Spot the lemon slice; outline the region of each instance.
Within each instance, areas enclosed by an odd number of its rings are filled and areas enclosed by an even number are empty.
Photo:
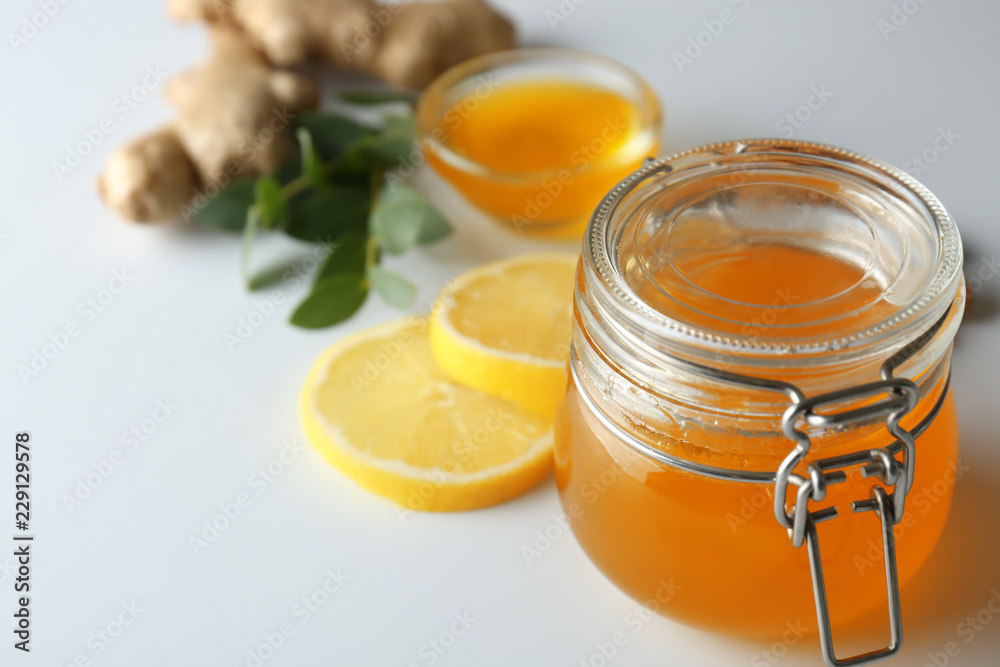
[[[330,348],[313,365],[301,395],[301,417],[308,440],[328,461],[365,488],[410,509],[434,511],[468,510],[503,502],[528,490],[546,475],[552,463],[552,423],[513,404],[451,381],[437,366],[431,354],[425,318],[407,318],[350,335]]]
[[[565,391],[566,370],[571,332],[573,287],[577,256],[554,254],[532,254],[488,264],[461,275],[442,292],[435,307],[430,334],[433,354],[441,368],[455,381],[510,401],[533,413],[552,418]]]

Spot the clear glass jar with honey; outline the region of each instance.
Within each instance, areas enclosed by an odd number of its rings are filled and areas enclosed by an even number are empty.
[[[556,423],[556,474],[561,500],[578,541],[603,574],[639,601],[654,599],[666,580],[678,590],[659,611],[681,622],[748,637],[779,637],[789,622],[801,622],[818,634],[828,664],[862,664],[895,654],[902,640],[898,592],[926,560],[944,528],[956,472],[959,431],[949,385],[951,344],[965,306],[961,243],[955,224],[933,194],[907,174],[882,162],[829,146],[782,140],[750,140],[715,144],[647,163],[608,194],[591,218],[578,271],[569,387]],[[888,604],[892,636],[887,647],[851,659],[835,658],[832,628]]]

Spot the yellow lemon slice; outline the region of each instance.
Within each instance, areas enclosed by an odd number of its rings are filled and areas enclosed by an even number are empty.
[[[571,332],[573,288],[577,256],[554,254],[532,254],[488,264],[461,275],[441,292],[432,317],[430,336],[433,354],[441,368],[455,381],[515,403],[530,412],[552,418],[565,391],[566,370]]]
[[[552,465],[552,421],[525,411],[514,404],[451,381],[436,364],[431,354],[425,318],[407,318],[350,335],[330,348],[314,363],[301,395],[301,417],[308,440],[329,462],[365,488],[410,509],[437,511],[469,510],[503,502],[528,490],[545,476]]]

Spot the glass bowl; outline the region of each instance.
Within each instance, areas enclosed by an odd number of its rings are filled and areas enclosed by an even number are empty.
[[[560,48],[530,48],[499,52],[474,58],[445,72],[426,89],[417,105],[417,126],[419,142],[433,168],[481,210],[520,234],[562,237],[580,236],[590,215],[606,192],[660,148],[662,115],[654,92],[640,76],[618,63],[594,54]],[[498,103],[495,95],[508,93],[513,85],[534,84],[557,86],[564,83],[596,90],[598,95],[610,93],[628,106],[629,117],[595,117],[590,125],[602,130],[582,137],[563,161],[560,151],[545,169],[497,168],[496,162],[510,161],[509,153],[499,160],[470,157],[469,152],[454,144],[463,124],[490,104]],[[539,117],[553,112],[542,97],[525,96],[516,104],[519,115],[527,117],[523,105],[536,104]],[[581,104],[565,122],[580,125],[582,114],[603,112],[595,106]],[[526,150],[524,143],[513,141],[502,152]],[[534,138],[536,147],[552,138],[542,134]]]

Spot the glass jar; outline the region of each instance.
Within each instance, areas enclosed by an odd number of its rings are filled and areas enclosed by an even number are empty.
[[[556,476],[564,511],[581,546],[604,574],[626,593],[679,621],[742,636],[780,637],[793,622],[819,632],[826,660],[835,665],[831,628],[888,603],[893,637],[888,647],[852,665],[888,656],[900,648],[898,585],[906,583],[924,563],[943,530],[956,477],[958,438],[955,408],[948,390],[951,344],[964,308],[961,243],[955,224],[933,194],[905,173],[880,161],[832,147],[799,141],[747,140],[709,145],[646,164],[607,194],[590,220],[577,277],[569,387],[556,423]]]

